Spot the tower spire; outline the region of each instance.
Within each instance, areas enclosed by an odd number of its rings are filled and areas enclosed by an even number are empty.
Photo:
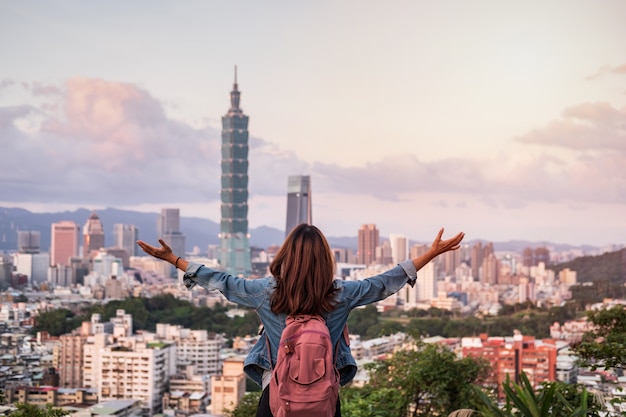
[[[237,76],[237,67],[235,64],[234,71],[234,82],[233,89],[230,94],[231,102],[230,112],[241,113],[241,109],[239,108],[240,102],[240,93],[238,89]]]

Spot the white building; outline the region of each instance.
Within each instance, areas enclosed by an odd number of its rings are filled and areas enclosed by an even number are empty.
[[[196,373],[200,375],[216,375],[220,373],[222,369],[222,361],[220,357],[220,352],[224,345],[224,338],[220,335],[210,334],[205,330],[192,330],[176,325],[158,323],[156,329],[156,334],[159,339],[176,342],[176,368],[179,373],[185,370],[188,365],[194,365]]]
[[[401,262],[409,259],[409,248],[408,239],[406,236],[399,234],[389,234],[389,241],[391,246],[392,262],[394,266]]]
[[[161,400],[168,387],[170,376],[175,373],[175,365],[176,347],[174,343],[161,341],[154,339],[151,334],[136,336],[124,338],[112,345],[107,346],[99,351],[100,371],[100,378],[99,395],[101,400],[139,399],[146,415],[153,415],[161,409]]]
[[[424,307],[425,301],[430,307],[430,301],[436,297],[436,288],[435,265],[433,261],[431,261],[417,272],[417,280],[414,287],[408,285],[403,289],[404,293],[404,309],[409,310],[416,308]]]
[[[48,267],[50,263],[50,257],[49,253],[15,253],[15,260],[16,272],[28,276],[29,284],[37,286],[46,281],[48,276]]]

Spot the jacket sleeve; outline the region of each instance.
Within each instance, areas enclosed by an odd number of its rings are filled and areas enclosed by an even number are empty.
[[[394,294],[402,288],[407,283],[413,287],[417,277],[417,270],[410,259],[399,264],[390,270],[378,275],[359,281],[344,281],[343,284],[345,293],[344,295],[350,309],[369,304],[382,300]]]
[[[187,268],[183,277],[183,281],[186,287],[191,290],[197,285],[209,290],[217,290],[223,294],[227,299],[240,305],[257,309],[262,303],[266,296],[270,278],[249,279],[233,276],[229,274],[209,268],[201,264],[194,263],[190,263]]]

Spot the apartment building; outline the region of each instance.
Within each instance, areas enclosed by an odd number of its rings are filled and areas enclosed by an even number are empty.
[[[557,353],[558,349],[554,340],[550,339],[537,340],[532,336],[525,336],[517,331],[513,337],[490,337],[486,334],[482,334],[478,337],[467,337],[461,339],[462,357],[472,356],[485,359],[491,364],[491,371],[485,383],[497,390],[500,396],[504,396],[502,385],[509,377],[511,381],[519,382],[519,376],[523,371],[535,388],[543,382],[556,380],[557,360]]]

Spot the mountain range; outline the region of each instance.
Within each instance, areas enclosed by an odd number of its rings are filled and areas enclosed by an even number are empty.
[[[73,221],[82,228],[93,211],[82,208],[77,210],[52,213],[36,213],[20,208],[0,207],[0,252],[8,252],[17,250],[17,230],[32,230],[41,232],[41,251],[48,251],[51,239],[51,224],[60,221]],[[134,224],[139,230],[139,239],[152,243],[157,243],[157,221],[160,214],[110,208],[95,211],[102,222],[105,232],[105,245],[112,246],[113,240],[113,224]],[[181,217],[180,222],[181,232],[185,235],[186,250],[190,251],[197,246],[201,252],[206,252],[208,245],[219,245],[219,223],[208,219],[193,217]],[[598,252],[598,248],[590,245],[578,246],[521,240],[511,240],[504,242],[493,242],[495,251],[521,252],[524,248],[545,246],[555,250],[567,250],[578,249],[586,253]],[[266,226],[249,229],[251,247],[266,248],[274,244],[280,245],[284,238],[284,231]],[[326,232],[331,247],[357,249],[357,236],[338,237]],[[477,239],[464,242],[470,245],[479,240],[485,243],[485,240]],[[410,244],[431,242],[410,240]]]

